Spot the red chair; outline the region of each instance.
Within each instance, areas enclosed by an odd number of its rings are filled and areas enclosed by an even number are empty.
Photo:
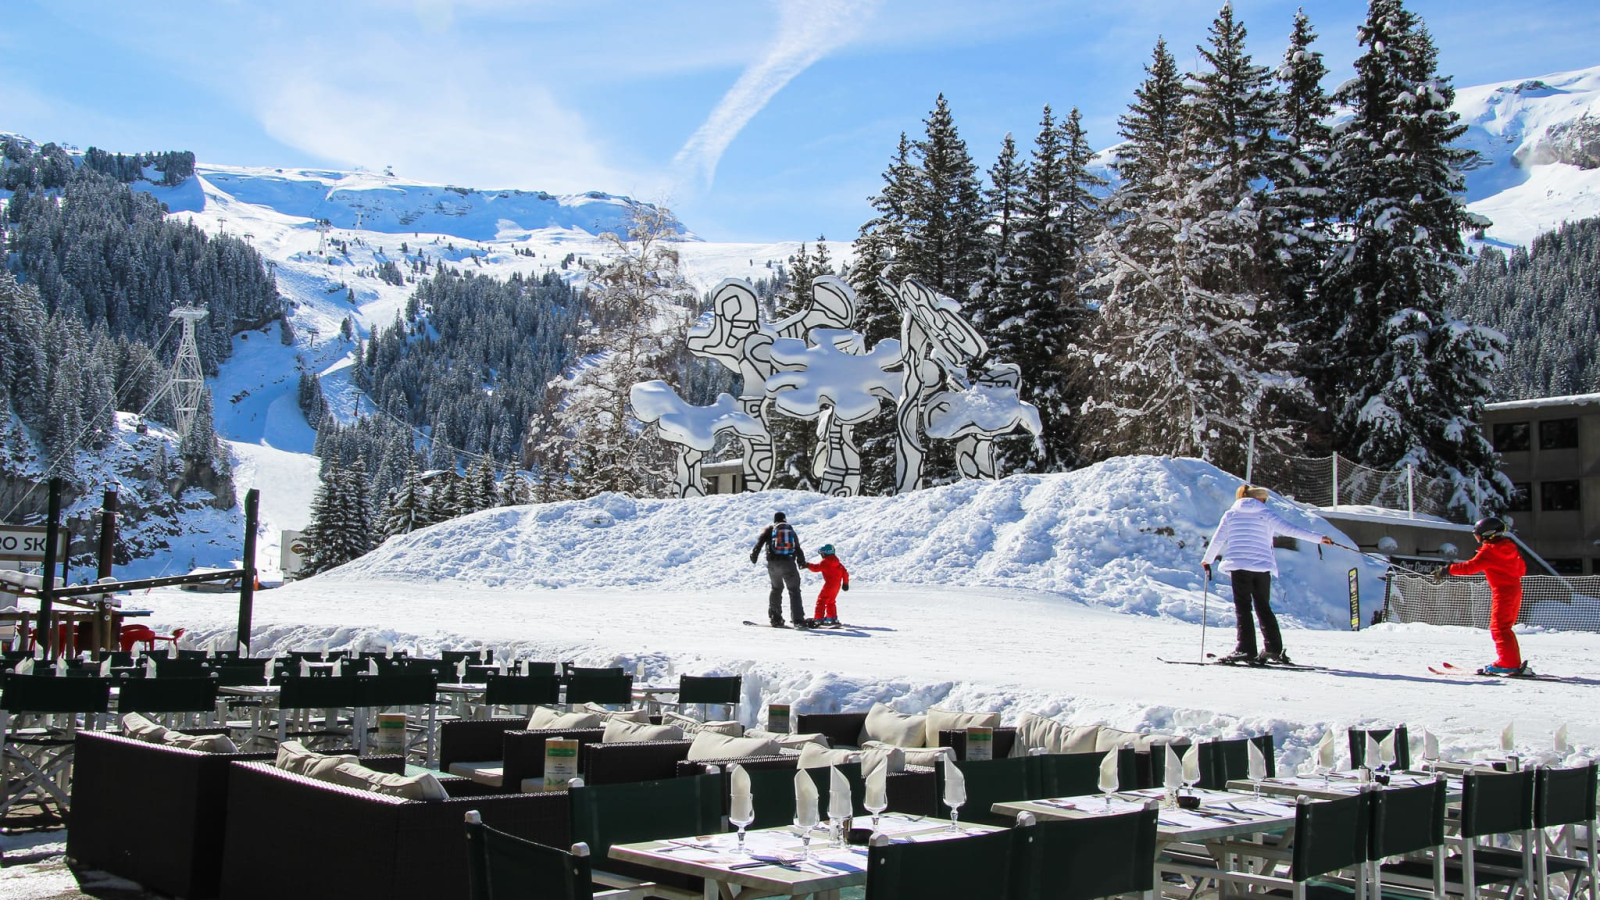
[[[178,628],[169,636],[156,635],[150,627],[140,624],[123,625],[120,634],[120,644],[123,652],[131,652],[135,646],[142,643],[146,648],[146,652],[154,653],[154,646],[156,641],[167,641],[175,645],[184,632],[184,628]]]

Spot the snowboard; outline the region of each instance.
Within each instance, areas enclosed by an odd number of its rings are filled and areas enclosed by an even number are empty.
[[[845,629],[852,629],[856,626],[842,624],[835,626],[815,626],[808,628],[801,628],[791,625],[782,626],[783,628],[806,632],[825,633],[839,631]],[[770,624],[746,620],[742,623],[747,626],[763,628],[773,628]]]

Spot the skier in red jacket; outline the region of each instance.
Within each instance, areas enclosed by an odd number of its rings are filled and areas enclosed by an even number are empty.
[[[1512,675],[1524,672],[1524,664],[1513,628],[1519,614],[1522,598],[1522,578],[1526,571],[1526,565],[1515,542],[1508,537],[1506,523],[1497,516],[1481,519],[1475,526],[1474,533],[1480,544],[1479,550],[1470,560],[1443,567],[1436,573],[1440,581],[1445,574],[1456,575],[1485,574],[1491,593],[1490,632],[1497,650],[1497,661],[1479,670],[1481,674]]]
[[[840,589],[849,591],[849,574],[836,555],[834,545],[826,544],[820,548],[821,563],[806,563],[807,570],[823,573],[824,584],[817,598],[814,616],[814,621],[822,625],[839,626],[836,610],[835,600]]]

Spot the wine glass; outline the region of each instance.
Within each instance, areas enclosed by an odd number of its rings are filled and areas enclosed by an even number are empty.
[[[737,827],[737,843],[735,853],[742,855],[749,852],[745,846],[745,830],[754,820],[753,806],[748,806],[742,817],[735,817],[735,814],[730,814],[729,823]]]
[[[815,826],[815,822],[809,823],[805,823],[802,819],[797,817],[794,821],[794,826],[802,841],[802,851],[800,859],[803,861],[810,858],[809,846],[811,839],[811,833]]]
[[[879,820],[881,815],[887,808],[886,798],[875,804],[871,803],[864,803],[864,807],[872,816],[872,830],[874,834],[879,833]]]
[[[959,810],[962,804],[950,805],[950,820],[949,831],[954,832],[959,830],[958,823]]]

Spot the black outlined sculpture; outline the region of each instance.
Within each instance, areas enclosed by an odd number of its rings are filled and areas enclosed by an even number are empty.
[[[986,342],[962,316],[960,304],[915,280],[884,286],[901,317],[901,339],[886,339],[868,351],[862,335],[850,329],[858,306],[855,292],[839,277],[816,278],[806,307],[775,323],[761,324],[759,299],[751,283],[725,279],[713,292],[711,313],[688,332],[687,345],[692,354],[716,361],[742,378],[738,398],[723,393],[712,407],[690,407],[664,382],[644,382],[633,387],[633,406],[640,420],[657,425],[664,440],[678,444],[677,495],[700,496],[699,464],[721,433],[731,433],[741,440],[745,490],[769,489],[774,473],[772,414],[816,421],[818,443],[811,467],[825,494],[847,496],[860,492],[861,462],[853,437],[854,427],[878,414],[885,399],[896,403],[895,491],[901,493],[920,489],[923,475],[923,437],[956,441],[959,474],[965,478],[996,478],[993,439],[1020,429],[1039,436],[1038,409],[1020,399],[1021,371],[1013,364],[992,361],[972,380],[968,370],[988,353]]]
[[[654,380],[634,384],[630,391],[630,402],[637,417],[643,422],[656,425],[662,438],[678,447],[675,476],[676,495],[681,498],[704,495],[700,470],[704,455],[714,447],[718,435],[728,431],[749,440],[764,433],[760,423],[740,409],[732,396],[722,392],[711,407],[689,406],[666,381]]]
[[[819,481],[821,493],[835,496],[859,495],[862,470],[860,457],[853,438],[853,427],[879,414],[882,400],[895,401],[898,378],[892,371],[900,363],[900,346],[897,340],[885,339],[867,353],[862,335],[854,331],[820,328],[810,331],[811,342],[782,338],[771,347],[771,356],[780,371],[767,379],[766,388],[776,411],[795,418],[817,421],[817,443],[811,472]]]

